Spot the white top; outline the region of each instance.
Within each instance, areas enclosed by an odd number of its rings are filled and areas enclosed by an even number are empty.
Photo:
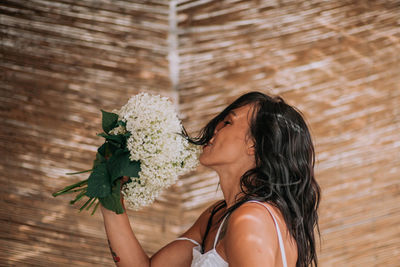
[[[191,267],[229,267],[228,263],[219,255],[215,248],[218,241],[219,235],[222,227],[227,217],[226,215],[220,225],[215,238],[213,248],[205,253],[201,253],[201,245],[197,241],[185,237],[181,237],[176,240],[187,240],[197,245],[193,249],[193,257]],[[261,202],[253,200],[247,202],[253,202],[261,205],[265,207],[271,215],[274,221],[275,226],[277,231],[279,244],[283,265],[285,267],[287,267],[287,263],[285,251],[282,237],[281,232],[279,226],[275,217],[268,206]]]

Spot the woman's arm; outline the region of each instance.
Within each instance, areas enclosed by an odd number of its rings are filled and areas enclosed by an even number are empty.
[[[126,211],[122,214],[118,214],[101,206],[101,210],[103,215],[106,232],[110,248],[114,261],[118,267],[150,267],[148,266],[157,267],[173,266],[176,267],[185,267],[190,266],[192,259],[192,251],[194,244],[188,241],[176,240],[170,243],[161,249],[150,258],[148,256],[143,249],[132,230]],[[209,217],[211,207],[203,212],[193,225],[182,235],[195,240],[200,243],[201,243],[203,233]]]
[[[105,228],[112,256],[117,266],[136,266],[145,267],[150,266],[150,260],[144,251],[142,247],[138,241],[131,228],[127,214],[125,212],[122,214],[118,214],[101,206],[101,210],[103,215]]]

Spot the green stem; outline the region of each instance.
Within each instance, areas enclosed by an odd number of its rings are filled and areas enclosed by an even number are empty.
[[[97,202],[95,207],[94,208],[92,213],[90,214],[93,215],[95,213],[100,203],[100,202],[97,198]]]
[[[89,206],[85,209],[88,210],[89,210],[93,204],[94,203],[96,202],[97,198],[93,197],[95,198],[91,198],[94,200],[89,204],[91,205],[87,205]]]
[[[88,187],[86,186],[87,187],[82,187],[78,189],[72,190],[65,192],[64,193],[64,194],[68,194],[78,192],[84,190],[88,191],[87,190]]]
[[[79,212],[81,212],[93,199],[93,197],[90,197],[92,198],[88,198],[90,199],[86,201],[84,205],[80,208]]]
[[[82,191],[82,192],[77,195],[75,199],[70,201],[70,203],[71,205],[78,201],[84,196],[85,196],[85,195],[87,191],[85,190]]]
[[[88,180],[87,178],[86,180],[80,181],[74,184],[68,186],[52,194],[54,198],[55,197],[61,195],[65,193],[66,193],[71,190],[82,186],[86,184],[87,184]]]
[[[86,170],[78,172],[68,173],[65,174],[67,175],[72,175],[84,173],[89,172],[94,170],[92,169],[88,170]]]

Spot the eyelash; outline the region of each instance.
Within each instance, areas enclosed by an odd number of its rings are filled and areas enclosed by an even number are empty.
[[[224,125],[227,125],[232,123],[229,121],[224,121],[224,123],[223,121]]]

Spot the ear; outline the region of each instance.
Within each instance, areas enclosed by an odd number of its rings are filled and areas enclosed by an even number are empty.
[[[247,147],[247,152],[246,150],[247,155],[252,156],[256,155],[255,154],[255,140],[253,140],[253,138],[248,135],[247,134],[245,141],[245,143]]]
[[[255,146],[252,142],[247,149],[247,154],[253,156],[255,155]]]

